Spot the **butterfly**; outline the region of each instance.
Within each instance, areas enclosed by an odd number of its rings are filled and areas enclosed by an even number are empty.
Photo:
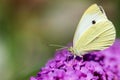
[[[113,23],[109,20],[108,19],[105,13],[105,12],[102,7],[97,5],[98,4],[94,4],[92,5],[86,10],[81,19],[76,30],[73,41],[73,46],[69,48],[69,52],[70,51],[74,54],[78,56],[82,56],[82,55],[86,54],[91,51],[102,50],[103,50],[111,46],[114,42],[116,35],[115,27],[114,27]]]

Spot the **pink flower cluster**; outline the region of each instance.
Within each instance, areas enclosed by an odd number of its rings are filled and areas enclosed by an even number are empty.
[[[102,51],[97,51],[91,52],[83,56],[83,58],[82,58],[78,56],[77,55],[74,59],[73,53],[72,55],[66,48],[61,50],[57,51],[55,57],[47,62],[45,66],[46,67],[41,68],[41,69],[35,77],[31,77],[30,80],[120,80],[120,40],[116,40],[114,44],[110,47],[109,48]]]

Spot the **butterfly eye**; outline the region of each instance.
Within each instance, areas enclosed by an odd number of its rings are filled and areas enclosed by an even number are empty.
[[[94,20],[93,19],[92,24],[95,24],[97,22]]]

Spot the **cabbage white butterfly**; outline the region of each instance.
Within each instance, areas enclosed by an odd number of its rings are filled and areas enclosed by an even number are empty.
[[[68,49],[74,54],[78,56],[81,56],[85,54],[90,51],[98,50],[102,50],[107,48],[112,45],[115,39],[116,35],[115,27],[114,26],[110,20],[109,21],[102,7],[97,5],[98,4],[94,4],[88,8],[83,15],[79,23],[76,31],[74,37],[73,42],[73,46]]]

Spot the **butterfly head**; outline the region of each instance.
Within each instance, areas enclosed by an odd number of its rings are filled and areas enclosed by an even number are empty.
[[[69,50],[69,51],[75,55],[78,55],[79,53],[79,51],[76,51],[78,50],[72,47],[71,47],[67,49]]]

